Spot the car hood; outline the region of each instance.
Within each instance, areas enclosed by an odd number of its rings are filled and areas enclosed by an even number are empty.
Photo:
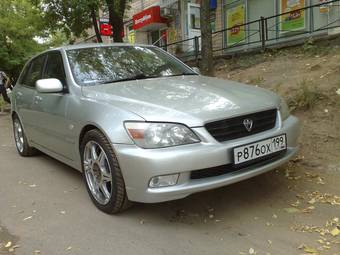
[[[167,77],[130,81],[84,87],[82,89],[83,96],[101,102],[109,103],[129,111],[133,112],[148,121],[180,122],[192,127],[205,125],[204,123],[225,118],[272,108],[277,108],[279,104],[279,98],[273,93],[263,89],[231,81],[196,75],[192,76]]]

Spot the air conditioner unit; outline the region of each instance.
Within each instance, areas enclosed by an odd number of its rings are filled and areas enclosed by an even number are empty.
[[[161,9],[161,16],[167,18],[172,18],[174,16],[174,12],[169,8],[166,7],[162,8]]]

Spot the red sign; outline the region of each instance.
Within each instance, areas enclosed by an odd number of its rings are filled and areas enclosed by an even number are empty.
[[[166,19],[162,18],[160,14],[160,6],[154,6],[152,7],[151,7],[142,11],[143,12],[138,13],[133,16],[133,29],[136,30],[148,25],[156,23],[166,23]]]
[[[100,30],[100,34],[104,36],[112,36],[113,34],[112,26],[109,23],[109,19],[105,18],[101,18],[99,22]],[[123,38],[125,35],[124,36],[124,31],[122,31],[121,37]]]
[[[100,34],[104,36],[112,36],[113,32],[112,31],[112,27],[109,23],[109,19],[105,18],[101,18],[99,23],[100,25]]]

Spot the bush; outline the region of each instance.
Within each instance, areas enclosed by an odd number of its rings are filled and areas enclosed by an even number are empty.
[[[325,98],[326,97],[318,88],[313,82],[306,80],[301,81],[303,82],[298,83],[298,88],[297,92],[293,96],[288,99],[288,103],[291,110],[295,110],[300,109],[304,110],[309,109],[315,106],[317,102]]]

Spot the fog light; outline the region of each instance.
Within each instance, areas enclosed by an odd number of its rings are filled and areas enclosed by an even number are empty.
[[[171,186],[176,185],[178,180],[179,174],[174,174],[172,175],[168,175],[158,176],[151,178],[150,182],[149,183],[149,187],[151,188],[155,188]]]

